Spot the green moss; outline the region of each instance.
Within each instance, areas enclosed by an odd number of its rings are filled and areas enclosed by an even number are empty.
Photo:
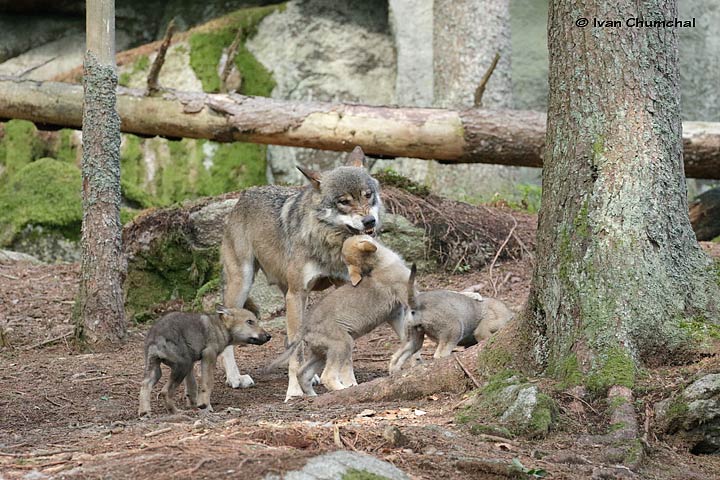
[[[604,392],[609,388],[613,386],[624,386],[630,388],[634,387],[636,375],[636,367],[634,362],[625,350],[619,347],[611,347],[604,355],[600,355],[598,359],[597,364],[587,379],[587,387],[593,392],[598,394]]]
[[[218,92],[220,88],[220,78],[218,72],[219,63],[224,49],[230,46],[237,33],[238,28],[242,28],[242,41],[235,59],[235,63],[242,77],[243,81],[240,92],[247,95],[269,96],[275,84],[271,74],[254,57],[245,47],[246,40],[257,34],[257,26],[264,17],[280,8],[277,4],[269,6],[249,8],[236,11],[226,17],[226,26],[213,32],[200,32],[192,34],[189,40],[190,48],[190,65],[203,86],[204,92]]]
[[[668,430],[671,434],[675,431],[683,424],[689,410],[688,404],[684,401],[680,395],[677,395],[669,404],[666,411],[665,417]]]
[[[625,428],[626,428],[627,424],[624,422],[618,422],[620,423],[615,423],[610,425],[608,431],[609,433],[621,430]]]
[[[710,338],[715,339],[720,339],[720,326],[711,323],[705,318],[701,316],[697,316],[689,319],[678,321],[678,328],[694,342],[701,342],[706,341]]]
[[[81,196],[81,179],[80,170],[74,165],[48,158],[43,158],[25,166],[0,185],[0,245],[8,245],[23,227],[30,224],[43,226],[60,232],[71,238],[79,236],[80,226],[82,219]]]
[[[55,154],[56,159],[62,161],[74,164],[78,164],[79,150],[73,142],[74,131],[70,129],[62,129],[59,133],[59,140],[56,153]]]
[[[392,186],[409,192],[420,197],[424,197],[430,194],[430,190],[427,186],[419,184],[408,178],[403,176],[392,169],[388,168],[374,175],[374,176],[383,186]]]
[[[239,190],[252,186],[266,183],[266,146],[247,143],[226,143],[219,144],[212,158],[212,165],[206,175],[202,177],[203,181],[199,189],[201,195],[216,195],[227,192]]]
[[[366,470],[352,469],[348,469],[341,477],[342,480],[389,480],[387,477],[375,474]]]
[[[560,388],[565,389],[582,383],[583,374],[580,369],[576,354],[571,352],[552,365],[548,367],[548,373],[561,382]]]
[[[137,255],[129,261],[127,278],[124,285],[126,290],[126,310],[129,316],[140,322],[149,318],[149,314],[156,305],[169,300],[180,299],[190,302],[194,301],[198,295],[198,290],[220,276],[219,252],[217,248],[203,249],[194,249],[181,232],[164,235],[162,243],[158,240],[143,252]]]
[[[131,78],[136,74],[140,72],[143,72],[148,69],[150,65],[150,61],[148,55],[141,55],[136,58],[130,71],[123,72],[119,77],[118,81],[119,85],[127,87],[130,83]]]
[[[556,414],[557,408],[554,401],[548,396],[539,392],[537,395],[537,402],[530,419],[527,430],[524,432],[526,436],[533,437],[543,437],[548,434],[552,426],[554,418]]]
[[[121,225],[125,225],[129,223],[136,217],[141,213],[141,210],[134,209],[132,208],[128,208],[122,207],[120,211],[120,215]]]
[[[43,151],[43,146],[39,139],[37,129],[33,123],[25,120],[11,120],[4,124],[4,135],[1,140],[3,156],[0,159],[0,163],[5,165],[4,176],[8,177],[21,170],[23,167],[42,155]]]
[[[582,205],[573,223],[575,228],[575,233],[578,237],[583,238],[588,238],[590,231],[588,219],[589,215],[588,200],[585,200]]]
[[[197,310],[201,310],[203,297],[208,294],[214,292],[219,291],[222,282],[220,276],[213,278],[207,282],[197,290],[193,304],[193,308]]]
[[[482,424],[475,424],[470,427],[471,434],[476,435],[491,435],[504,438],[511,439],[515,437],[507,428],[499,426],[488,425]]]
[[[512,364],[513,360],[513,356],[512,353],[496,344],[494,339],[491,338],[486,344],[485,348],[482,349],[478,355],[478,367],[480,372],[495,372],[502,371]]]

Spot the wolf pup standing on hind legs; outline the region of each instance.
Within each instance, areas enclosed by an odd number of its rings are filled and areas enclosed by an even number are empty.
[[[327,288],[334,282],[346,282],[347,270],[341,259],[341,250],[344,239],[362,233],[373,235],[380,227],[381,202],[378,182],[370,176],[364,167],[364,152],[357,146],[348,156],[348,165],[321,173],[298,167],[312,184],[302,189],[276,186],[253,187],[243,192],[229,216],[221,247],[221,255],[224,277],[224,301],[226,305],[240,308],[246,305],[254,276],[258,269],[262,269],[270,284],[276,284],[285,295],[288,339],[294,341],[301,324],[309,291]],[[248,375],[240,375],[235,361],[233,348],[229,347],[223,355],[227,383],[235,388],[249,386],[254,383]],[[288,395],[303,395],[296,378],[297,363],[291,358],[289,369],[290,383]]]

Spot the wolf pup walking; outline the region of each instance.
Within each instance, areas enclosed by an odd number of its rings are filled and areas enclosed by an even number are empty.
[[[269,186],[250,188],[242,193],[228,219],[221,247],[221,254],[224,276],[224,303],[239,308],[245,306],[255,273],[261,268],[270,283],[278,286],[285,295],[288,339],[294,341],[301,324],[308,294],[312,290],[324,289],[332,284],[347,281],[347,270],[341,259],[341,246],[347,237],[361,233],[373,234],[379,229],[381,205],[378,182],[370,176],[364,167],[364,152],[357,146],[348,156],[348,165],[321,173],[298,167],[312,184],[304,188]],[[232,348],[227,348],[223,355],[227,383],[235,388],[252,385],[252,379],[238,371]],[[296,380],[292,380],[288,394],[301,395],[302,390]],[[290,359],[290,378],[295,379],[297,363]]]
[[[170,378],[162,391],[166,408],[172,413],[176,411],[173,399],[178,385],[184,381],[189,406],[211,409],[210,401],[216,357],[229,345],[247,343],[260,345],[270,340],[271,336],[259,326],[254,314],[248,310],[228,308],[218,306],[216,314],[212,315],[197,313],[170,313],[158,320],[149,331],[145,343],[145,374],[139,397],[139,416],[150,414],[150,395],[153,387],[161,377],[161,363],[168,365],[171,370]],[[201,386],[199,394],[192,367],[196,361],[201,361]]]

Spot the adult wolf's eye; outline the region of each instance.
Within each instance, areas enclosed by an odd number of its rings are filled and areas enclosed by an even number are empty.
[[[251,326],[255,324],[255,321],[251,319],[248,319],[246,322],[247,324]]]
[[[365,198],[368,199],[372,198],[373,194],[372,192],[369,192],[365,194]]]
[[[348,199],[339,199],[338,202],[338,204],[345,206],[346,206],[350,205],[351,201]]]

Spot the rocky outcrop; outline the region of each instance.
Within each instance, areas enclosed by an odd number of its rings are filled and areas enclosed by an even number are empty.
[[[289,2],[285,11],[275,13],[265,18],[258,28],[258,34],[247,43],[248,48],[272,74],[277,84],[272,93],[273,98],[300,100],[336,100],[380,105],[392,103],[395,84],[395,54],[388,21],[387,1],[379,0],[356,2],[345,0],[304,0]],[[295,167],[299,163],[321,171],[338,165],[344,158],[343,154],[287,147],[269,146],[268,151],[269,180],[289,184],[302,184],[302,177]]]

